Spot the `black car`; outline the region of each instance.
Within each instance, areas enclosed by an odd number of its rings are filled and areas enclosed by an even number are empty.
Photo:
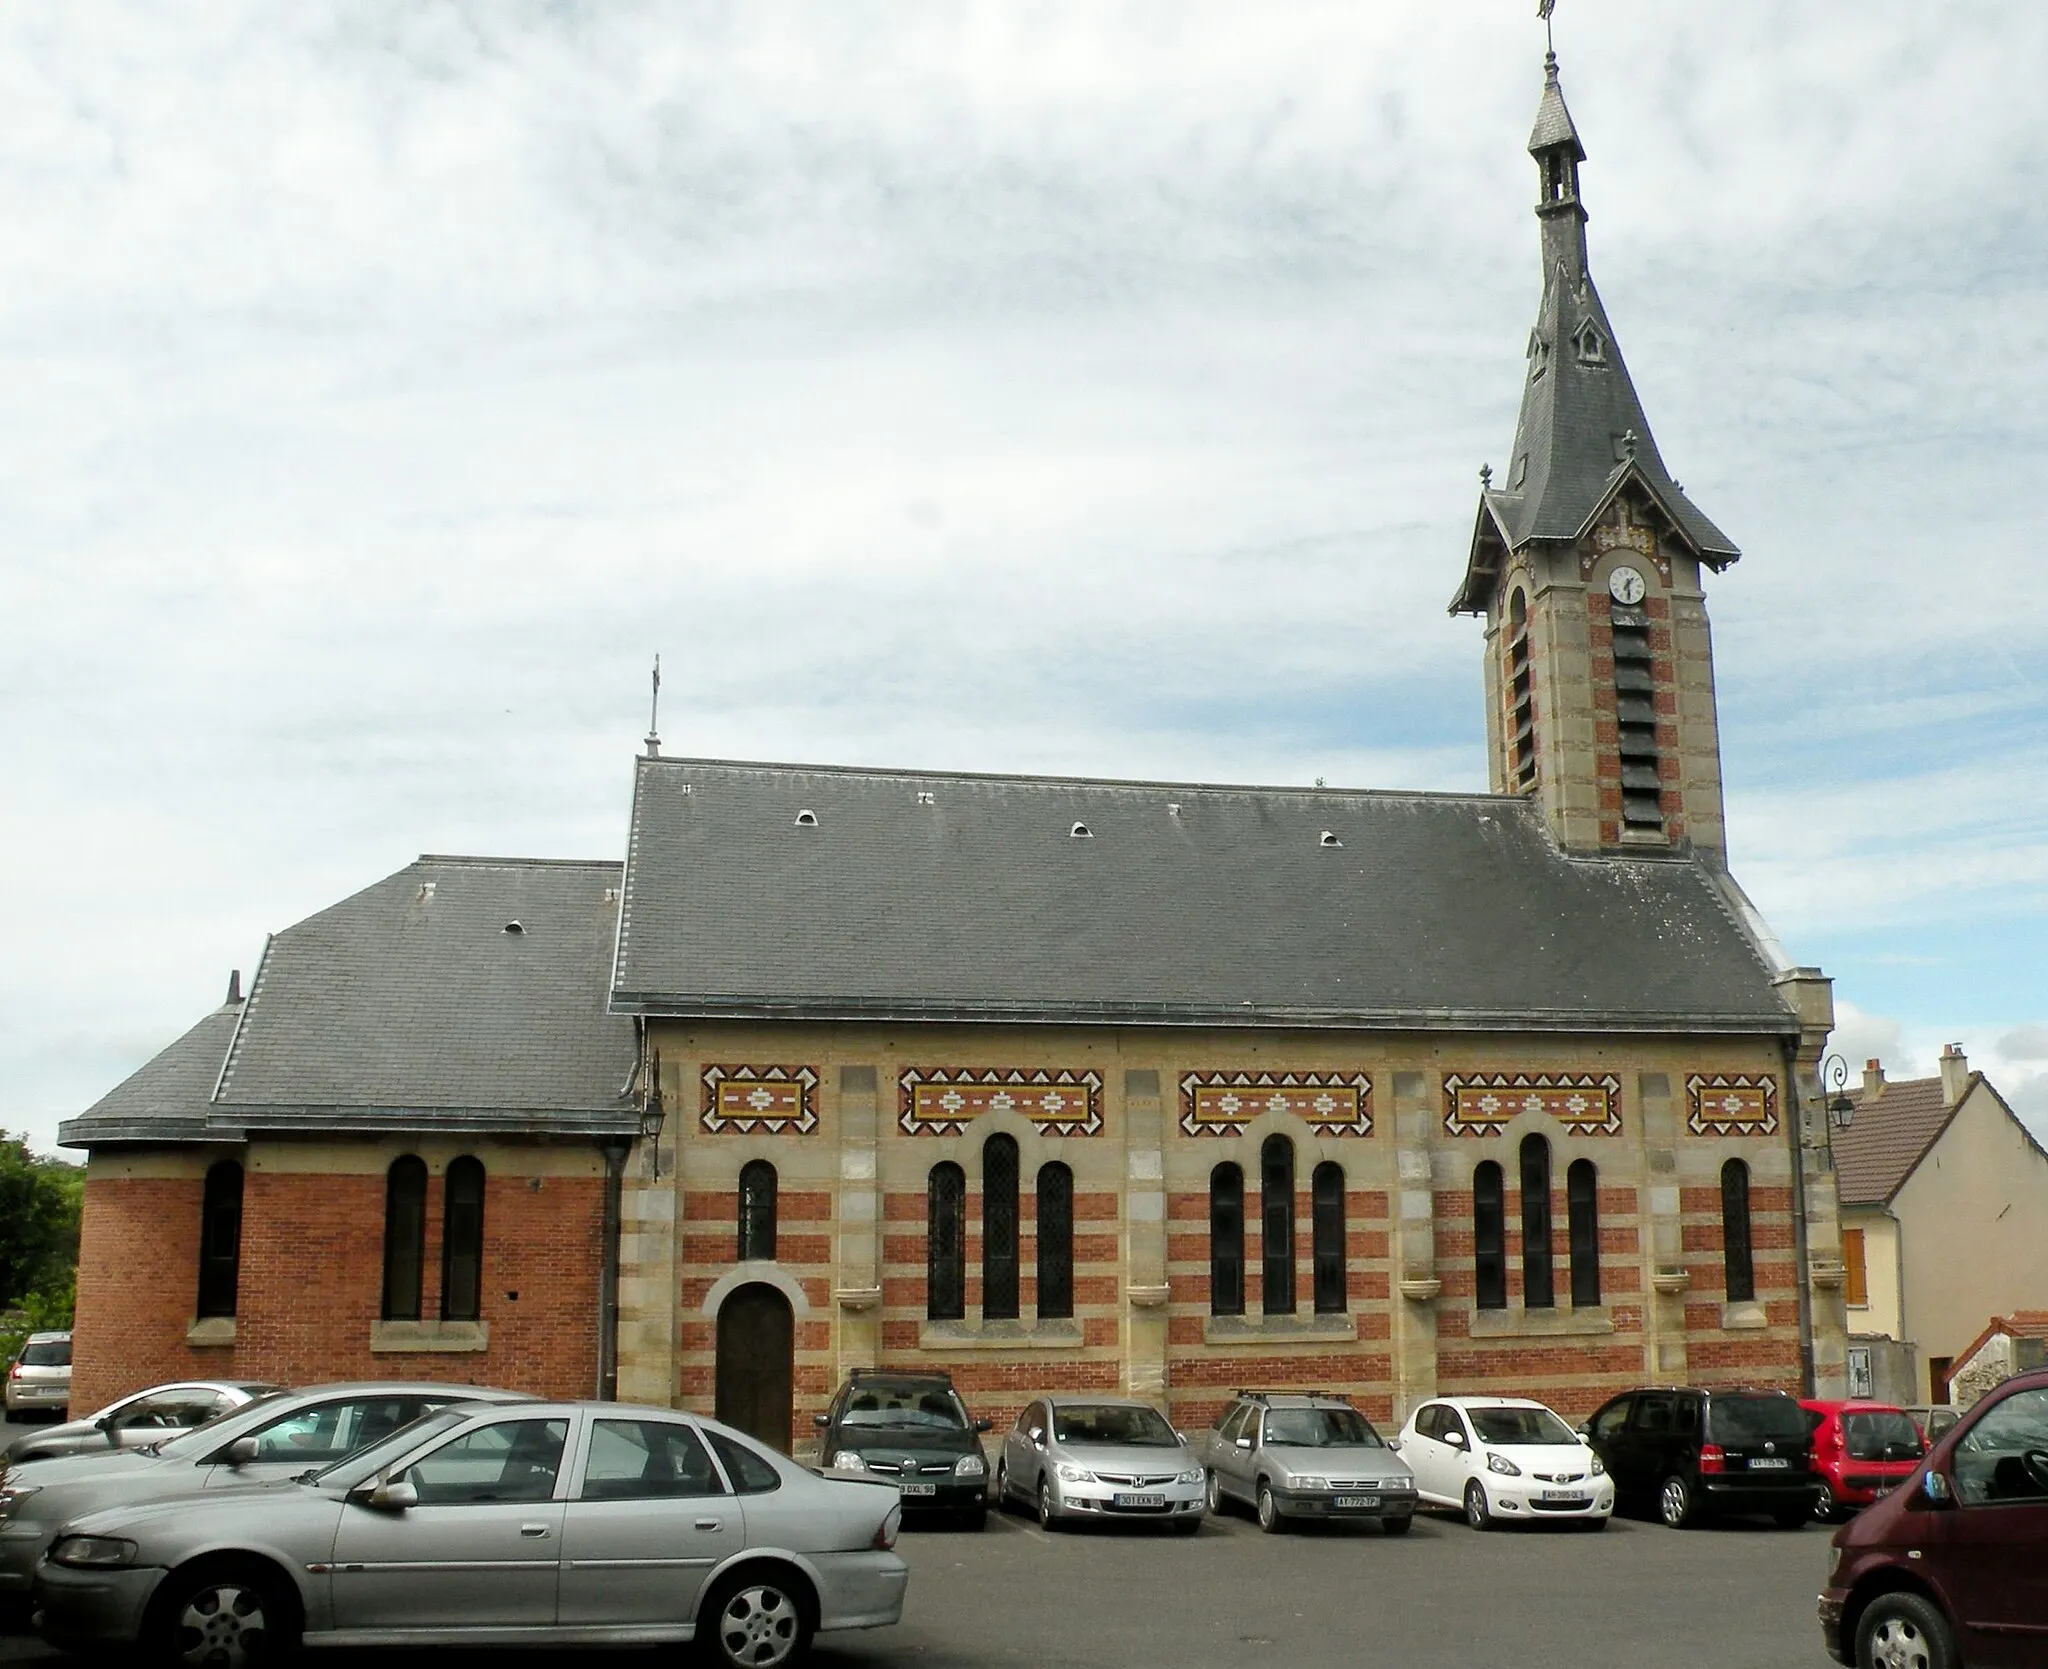
[[[1812,1514],[1821,1480],[1812,1468],[1809,1418],[1796,1399],[1782,1391],[1745,1389],[1647,1388],[1622,1393],[1601,1407],[1582,1429],[1613,1480],[1621,1502],[1653,1507],[1665,1524],[1678,1529],[1715,1514],[1767,1514],[1782,1528],[1799,1528]]]
[[[971,1418],[946,1373],[855,1369],[835,1396],[828,1412],[814,1416],[820,1431],[820,1461],[828,1469],[865,1473],[898,1481],[906,1516],[938,1512],[957,1515],[973,1530],[983,1527],[987,1503],[987,1466],[978,1434],[990,1430],[990,1420]]]

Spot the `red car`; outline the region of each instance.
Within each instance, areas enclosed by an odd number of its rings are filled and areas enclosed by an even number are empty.
[[[1866,1506],[1913,1474],[1927,1449],[1920,1430],[1902,1409],[1877,1402],[1800,1400],[1813,1422],[1812,1463],[1823,1484],[1813,1512],[1819,1520],[1829,1523],[1847,1511]]]
[[[1929,1669],[2048,1668],[2048,1368],[2017,1374],[1990,1392],[1941,1438],[1909,1478],[1834,1533],[1832,1565],[1818,1608],[1826,1645],[1836,1661],[1862,1669],[1924,1664]]]

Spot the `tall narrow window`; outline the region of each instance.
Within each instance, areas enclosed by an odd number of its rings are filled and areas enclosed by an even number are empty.
[[[1728,1302],[1753,1302],[1755,1297],[1751,1231],[1750,1182],[1748,1167],[1740,1159],[1730,1159],[1723,1166],[1721,1176],[1725,1287],[1725,1295]]]
[[[1073,1174],[1066,1164],[1055,1161],[1041,1166],[1037,1178],[1037,1314],[1040,1320],[1072,1317],[1073,1311]]]
[[[1520,1149],[1520,1171],[1523,1243],[1523,1298],[1525,1309],[1552,1308],[1555,1301],[1553,1267],[1549,1144],[1543,1136],[1532,1134],[1523,1139]]]
[[[1294,1245],[1295,1236],[1294,1155],[1292,1140],[1282,1135],[1268,1136],[1261,1148],[1262,1289],[1263,1310],[1268,1314],[1292,1314],[1296,1308]]]
[[[381,1317],[387,1320],[417,1321],[421,1318],[428,1184],[427,1168],[419,1157],[407,1154],[393,1161],[387,1172],[387,1184]]]
[[[1475,1169],[1473,1181],[1473,1212],[1476,1308],[1499,1309],[1507,1306],[1507,1274],[1505,1248],[1504,1175],[1501,1165],[1491,1160],[1480,1163]]]
[[[754,1160],[743,1166],[739,1179],[738,1202],[738,1258],[742,1261],[772,1261],[776,1258],[778,1176],[773,1164],[765,1160]]]
[[[1210,1284],[1211,1314],[1222,1316],[1235,1316],[1244,1314],[1244,1181],[1242,1169],[1235,1163],[1226,1161],[1213,1168],[1210,1185]]]
[[[960,1166],[949,1161],[933,1166],[928,1179],[927,1314],[931,1320],[959,1320],[965,1317],[965,1174]]]
[[[1537,737],[1526,595],[1519,587],[1511,595],[1504,653],[1508,778],[1508,787],[1516,793],[1535,788],[1537,780]]]
[[[1572,1304],[1576,1308],[1597,1307],[1601,1302],[1600,1251],[1597,1193],[1597,1169],[1592,1161],[1580,1158],[1569,1166],[1567,1176],[1568,1229]]]
[[[203,1187],[198,1289],[196,1311],[198,1317],[234,1317],[237,1307],[243,1180],[242,1165],[232,1160],[221,1160],[208,1169]]]
[[[472,1321],[480,1319],[485,1170],[480,1160],[465,1155],[450,1163],[444,1181],[443,1274],[441,1313],[443,1320]]]
[[[1015,1319],[1019,1313],[1019,1151],[1014,1137],[1000,1133],[989,1137],[983,1148],[982,1210],[983,1316],[985,1320]]]
[[[1327,1160],[1317,1165],[1312,1174],[1312,1229],[1313,1303],[1317,1314],[1342,1313],[1347,1308],[1346,1269],[1345,1178],[1341,1165]]]

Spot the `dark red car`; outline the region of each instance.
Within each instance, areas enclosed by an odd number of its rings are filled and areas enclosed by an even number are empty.
[[[1862,1669],[1961,1669],[2048,1669],[2048,1368],[2012,1376],[1981,1400],[1941,1439],[1908,1479],[1838,1530],[1832,1539],[1832,1570],[1818,1605],[1827,1648],[1838,1662]]]
[[[1800,1400],[1813,1422],[1812,1466],[1823,1482],[1814,1510],[1816,1518],[1829,1523],[1848,1511],[1866,1506],[1913,1474],[1927,1449],[1918,1427],[1900,1407],[1869,1401]]]

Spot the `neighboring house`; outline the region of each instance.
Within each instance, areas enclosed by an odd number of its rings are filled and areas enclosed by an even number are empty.
[[[2048,1305],[2048,1161],[2046,1153],[1981,1072],[1973,1072],[1958,1045],[1945,1048],[1937,1077],[1888,1083],[1877,1060],[1867,1063],[1862,1088],[1851,1094],[1852,1121],[1833,1132],[1845,1271],[1844,1289],[1851,1342],[1870,1345],[1877,1368],[1874,1392],[1908,1402],[1947,1400],[1947,1377],[1986,1317]],[[1910,1352],[1914,1365],[1910,1386],[1884,1370],[1888,1340]]]
[[[1949,1376],[1950,1402],[1964,1410],[2002,1381],[2017,1372],[2042,1366],[2048,1359],[2048,1311],[2022,1311],[2008,1316],[1996,1317],[1956,1356]]]
[[[1786,957],[1728,872],[1707,586],[1738,554],[1666,471],[1587,265],[1578,139],[1551,64],[1533,133],[1543,280],[1509,467],[1483,484],[1453,610],[1482,620],[1491,792],[1460,795],[1019,777],[724,762],[650,755],[636,762],[622,864],[425,858],[275,938],[248,992],[62,1132],[90,1152],[77,1322],[80,1401],[200,1368],[296,1379],[406,1370],[713,1409],[782,1444],[852,1365],[938,1365],[998,1420],[1044,1388],[1132,1391],[1200,1425],[1245,1384],[1341,1389],[1382,1419],[1438,1393],[1515,1391],[1581,1414],[1641,1381],[1843,1389],[1846,1367],[1837,1230],[1813,1072],[1833,1016],[1827,980]],[[956,642],[932,640],[919,664],[933,690],[973,669]]]

